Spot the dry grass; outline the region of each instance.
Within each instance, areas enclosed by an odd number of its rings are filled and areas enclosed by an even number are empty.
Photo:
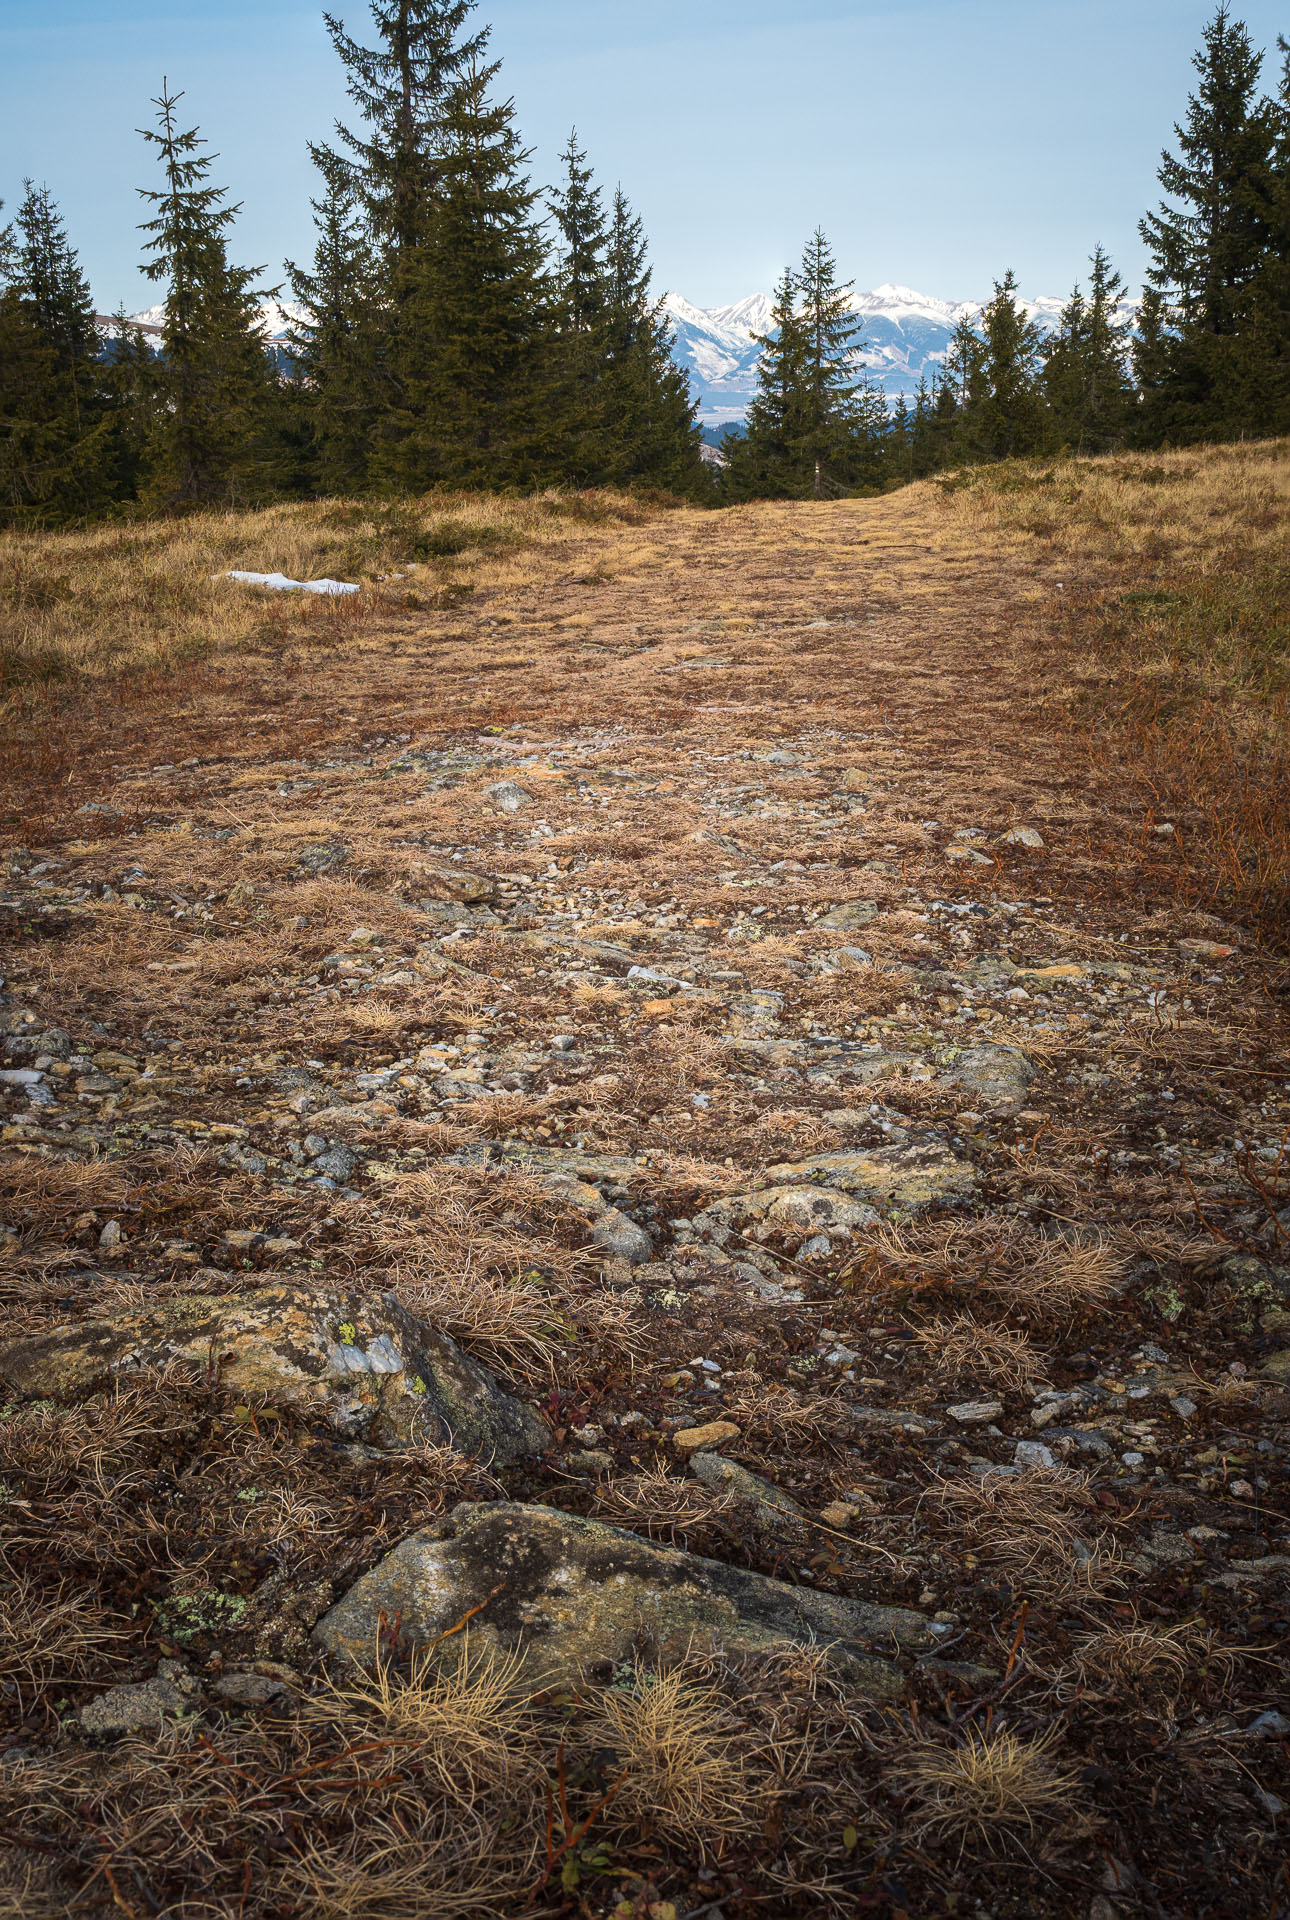
[[[5,1572],[0,1593],[0,1681],[23,1711],[46,1687],[71,1684],[102,1668],[112,1649],[128,1638],[128,1623],[105,1613],[99,1595],[91,1589],[69,1590],[60,1585],[51,1589],[30,1577],[10,1569]]]
[[[532,1730],[531,1687],[521,1684],[521,1658],[472,1649],[468,1636],[446,1649],[426,1648],[398,1670],[379,1652],[370,1672],[362,1671],[309,1696],[301,1710],[321,1727],[329,1728],[339,1719],[358,1719],[377,1732],[411,1743],[426,1774],[445,1790],[461,1794],[466,1788],[507,1791],[517,1785],[516,1761]]]
[[[921,1837],[991,1848],[1005,1835],[1034,1832],[1041,1826],[1074,1815],[1080,1799],[1076,1775],[1056,1763],[1056,1733],[1027,1738],[1002,1727],[989,1733],[972,1733],[958,1746],[925,1741],[911,1747],[889,1774],[894,1787],[909,1799],[908,1814]]]
[[[9,1327],[46,1326],[191,1290],[251,1292],[269,1278],[400,1291],[547,1411],[563,1446],[596,1445],[597,1466],[546,1454],[491,1479],[441,1451],[372,1455],[225,1399],[202,1376],[144,1379],[70,1409],[31,1406],[0,1417],[16,1650],[57,1652],[61,1605],[93,1594],[91,1623],[129,1638],[77,1645],[0,1692],[5,1736],[30,1756],[0,1768],[0,1824],[53,1850],[26,1899],[33,1913],[180,1913],[198,1920],[601,1912],[625,1905],[846,1920],[864,1898],[928,1912],[999,1904],[996,1855],[899,1809],[882,1784],[893,1720],[829,1674],[819,1647],[755,1664],[687,1661],[668,1723],[656,1678],[627,1673],[607,1704],[591,1687],[501,1694],[448,1664],[323,1680],[309,1633],[316,1615],[392,1545],[463,1499],[539,1500],[838,1596],[958,1610],[951,1667],[908,1662],[912,1718],[955,1752],[973,1720],[1025,1740],[1059,1708],[1088,1803],[1123,1825],[1123,1858],[1155,1850],[1213,1912],[1270,1910],[1266,1827],[1247,1799],[1215,1809],[1207,1748],[1180,1786],[1150,1721],[1214,1708],[1235,1690],[1206,1649],[1122,1634],[1137,1543],[1155,1516],[1123,1498],[1156,1465],[1190,1489],[1191,1450],[1215,1438],[1226,1466],[1196,1480],[1197,1520],[1258,1466],[1254,1397],[1159,1421],[1148,1467],[975,1479],[926,1492],[931,1464],[1012,1445],[941,1423],[945,1401],[1044,1378],[1124,1377],[1145,1339],[1220,1386],[1231,1360],[1258,1367],[1220,1285],[1188,1285],[1184,1318],[1167,1326],[1127,1264],[1198,1277],[1191,1200],[1143,1141],[1176,1116],[1207,1219],[1242,1234],[1207,1149],[1236,1129],[1255,1140],[1281,1064],[1250,954],[1236,953],[1179,1026],[1156,1023],[1139,988],[1211,921],[1143,903],[1143,801],[1118,765],[1086,767],[1046,677],[1072,664],[1051,636],[1059,551],[966,511],[971,499],[920,486],[888,500],[655,514],[639,528],[549,514],[512,543],[428,555],[413,581],[375,583],[353,628],[292,602],[227,601],[263,628],[184,673],[113,671],[110,658],[178,659],[198,615],[84,606],[105,669],[25,688],[0,747],[17,899],[5,988],[82,1053],[119,1052],[115,1091],[51,1077],[54,1109],[5,1093],[1,1250]],[[995,1113],[967,1138],[980,1206],[865,1236],[853,1283],[791,1268],[760,1225],[716,1243],[689,1222],[795,1155],[878,1138],[887,1099],[914,1131],[964,1135],[943,1049],[990,1039],[1032,1054],[1042,1130]],[[814,1512],[841,1498],[865,1516],[785,1547],[654,1451],[670,1430],[725,1412],[739,1425],[742,1458]],[[176,1646],[206,1693],[192,1725],[88,1750],[70,1717],[104,1685],[146,1677]],[[1034,1861],[1021,1817],[1005,1904],[1050,1920],[1087,1907],[1087,1861],[1059,1833]],[[966,1019],[944,980],[1006,946],[1016,961],[1130,962],[1004,1006],[986,987]],[[596,1201],[574,1181],[507,1165],[557,1148],[651,1233],[655,1258],[630,1272],[589,1243]],[[1046,849],[954,869],[923,822],[1041,825]],[[471,928],[418,906],[451,868],[485,875],[500,925]],[[819,910],[862,897],[876,904],[867,969],[820,969],[847,934],[818,927]],[[273,1663],[291,1689],[287,1710],[234,1707],[214,1686],[221,1665]],[[687,1835],[678,1776],[697,1729],[716,1768],[707,1829]],[[1147,1578],[1162,1640],[1195,1599],[1200,1557]],[[1263,1632],[1242,1590],[1214,1581],[1202,1604],[1226,1645]],[[369,520],[328,534],[368,542],[371,573],[418,531]],[[877,1085],[836,1060],[839,1039],[910,1061]],[[337,572],[339,548],[215,556]],[[632,961],[694,982],[670,995],[622,979]],[[326,1190],[311,1134],[358,1157]],[[507,774],[534,794],[510,817],[486,793]],[[227,538],[287,537],[289,519],[246,517]],[[780,1301],[749,1285],[745,1258],[792,1291]],[[1011,1657],[1000,1693],[966,1664]],[[152,529],[181,556],[189,527]],[[757,1829],[729,1833],[731,1799]],[[79,582],[94,547],[73,536]],[[187,1624],[214,1595],[213,1629]],[[1152,1108],[1163,1076],[1178,1107]]]
[[[521,499],[445,494],[385,505],[339,501],[284,504],[253,512],[207,513],[172,522],[125,522],[78,533],[7,532],[0,536],[0,697],[59,682],[171,670],[197,658],[257,647],[345,645],[377,617],[453,606],[481,585],[505,576],[510,558],[531,545],[558,542],[599,523],[642,524],[651,511],[622,494],[550,492]],[[363,584],[362,594],[329,599],[310,595],[267,594],[221,577],[232,570],[284,573],[294,579],[337,577]]]
[[[482,1179],[465,1171],[438,1169],[404,1176],[386,1186],[387,1205],[377,1223],[361,1222],[361,1210],[354,1208],[354,1226],[366,1225],[371,1255],[388,1272],[390,1282],[412,1311],[428,1316],[463,1344],[510,1373],[541,1378],[549,1372],[554,1357],[575,1333],[565,1302],[565,1286],[586,1264],[573,1249],[540,1232],[541,1224],[557,1224],[583,1238],[581,1218],[521,1176]]]
[[[965,1315],[933,1323],[920,1329],[916,1336],[938,1374],[948,1378],[984,1382],[1002,1389],[1018,1390],[1047,1375],[1051,1360],[1024,1336],[1012,1330],[983,1324]]]
[[[881,1289],[900,1288],[915,1296],[938,1298],[970,1297],[1038,1327],[1053,1329],[1076,1323],[1115,1297],[1130,1267],[1129,1259],[1106,1238],[1087,1234],[1078,1239],[1060,1234],[1044,1235],[1014,1221],[941,1221],[904,1229],[885,1226],[877,1230],[853,1268],[853,1284]]]
[[[689,1682],[683,1668],[658,1674],[637,1666],[631,1688],[610,1688],[600,1695],[584,1732],[587,1740],[610,1748],[623,1776],[614,1804],[614,1821],[630,1820],[644,1831],[696,1849],[701,1856],[756,1828],[761,1784],[736,1746],[736,1726],[717,1688]]]
[[[960,1540],[983,1566],[1022,1593],[1054,1599],[1087,1599],[1112,1593],[1122,1584],[1118,1569],[1122,1556],[1116,1544],[1097,1522],[1089,1475],[1059,1467],[1031,1466],[1014,1473],[989,1471],[979,1477],[940,1480],[929,1497],[930,1504],[953,1524]]]
[[[1052,662],[1053,700],[1080,729],[1111,723],[1140,766],[1140,780],[1164,820],[1181,820],[1183,830],[1163,860],[1145,843],[1138,857],[1186,898],[1251,917],[1275,945],[1283,943],[1290,886],[1290,575],[1285,556],[1290,516],[1290,462],[1285,441],[1177,452],[1022,464],[967,473],[948,485],[952,511],[960,528],[1024,534],[1062,567],[1062,592],[1048,610],[1057,645]]]
[[[981,1281],[982,1294],[1031,1323],[1049,1327],[1070,1325],[1114,1299],[1128,1270],[1129,1262],[1107,1243],[1095,1240],[1073,1241],[1049,1243],[1021,1266],[1002,1265]]]
[[[1176,1699],[1189,1677],[1209,1666],[1231,1664],[1223,1653],[1215,1650],[1213,1632],[1194,1622],[1187,1621],[1171,1626],[1137,1623],[1108,1625],[1077,1637],[1068,1672],[1074,1684],[1065,1686],[1066,1694],[1078,1690],[1113,1701],[1144,1697],[1159,1702]]]
[[[713,1490],[693,1481],[678,1480],[661,1467],[642,1473],[618,1476],[597,1485],[593,1509],[599,1517],[675,1544],[688,1545],[695,1539],[710,1547],[715,1529],[718,1540],[723,1532],[720,1524],[731,1516],[737,1503],[730,1489]]]

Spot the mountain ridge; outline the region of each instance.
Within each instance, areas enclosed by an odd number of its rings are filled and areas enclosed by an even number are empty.
[[[756,390],[756,373],[760,352],[755,336],[771,330],[772,296],[758,291],[732,303],[703,308],[679,293],[663,295],[663,306],[676,337],[674,358],[690,377],[702,426],[717,427],[743,419]],[[911,399],[921,379],[931,381],[948,350],[957,323],[981,313],[984,302],[948,300],[888,281],[872,289],[852,292],[848,300],[863,329],[855,364],[888,400]],[[280,344],[300,314],[294,303],[266,300],[261,309],[266,338]],[[1065,300],[1049,296],[1021,299],[1023,310],[1045,333],[1055,329]],[[128,317],[150,333],[159,332],[165,309],[160,303]],[[1126,300],[1120,311],[1131,315],[1135,306]],[[115,323],[99,316],[106,328]]]

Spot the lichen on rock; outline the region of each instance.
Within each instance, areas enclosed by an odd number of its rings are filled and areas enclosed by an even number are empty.
[[[640,1538],[623,1529],[542,1506],[497,1502],[462,1504],[443,1520],[404,1539],[322,1617],[313,1636],[322,1649],[370,1664],[387,1623],[398,1620],[401,1646],[409,1652],[428,1649],[466,1617],[474,1645],[519,1656],[532,1682],[608,1680],[616,1666],[639,1655],[673,1659],[702,1648],[740,1655],[769,1654],[811,1641],[824,1644],[836,1674],[876,1698],[898,1698],[903,1682],[891,1652],[933,1648],[944,1629],[909,1608],[873,1606],[805,1589]]]
[[[492,1377],[443,1333],[410,1312],[392,1293],[322,1292],[282,1283],[235,1296],[185,1295],[21,1339],[0,1347],[0,1380],[18,1394],[67,1401],[101,1390],[119,1376],[185,1361],[199,1364],[244,1398],[317,1418],[346,1438],[386,1447],[419,1444],[447,1445],[488,1462],[503,1462],[544,1449],[549,1431],[537,1414],[500,1389]]]

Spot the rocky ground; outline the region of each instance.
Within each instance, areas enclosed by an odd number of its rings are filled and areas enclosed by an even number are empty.
[[[449,614],[394,600],[341,645],[304,645],[68,725],[6,862],[3,1061],[5,1638],[10,1907],[15,1913],[748,1915],[789,1913],[1273,1915],[1285,1901],[1286,1410],[1290,1409],[1290,1075],[1280,963],[1170,885],[1189,821],[1162,817],[1126,767],[1049,722],[1044,692],[1068,670],[1048,633],[1059,582],[1022,540],[982,551],[957,537],[932,489],[879,502],[663,515],[640,528],[596,530]],[[468,1640],[513,1714],[476,1768],[390,1707],[391,1675],[432,1691],[444,1642]],[[368,1665],[362,1697],[327,1692]]]

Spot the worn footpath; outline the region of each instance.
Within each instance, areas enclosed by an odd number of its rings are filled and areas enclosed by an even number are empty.
[[[1289,1723],[1275,1704],[1287,1601],[1285,1421],[1290,1405],[1290,1069],[1278,967],[1243,930],[1190,907],[1167,884],[1188,820],[1161,816],[1127,767],[1054,722],[1046,695],[1066,671],[1048,631],[1062,583],[1022,540],[982,554],[957,541],[932,488],[881,501],[666,514],[630,530],[600,529],[448,614],[395,604],[343,646],[256,657],[75,730],[5,867],[0,1150],[8,1566],[37,1596],[93,1592],[118,1637],[57,1663],[52,1720],[14,1672],[12,1747],[34,1768],[72,1746],[199,1712],[208,1731],[312,1684],[325,1657],[431,1645],[469,1612],[476,1640],[576,1689],[639,1659],[829,1648],[827,1673],[888,1716],[819,1817],[814,1863],[758,1880],[782,1838],[728,1841],[692,1881],[681,1839],[627,1866],[680,1911],[819,1911],[821,1900],[929,1912],[1272,1913]],[[1067,1783],[999,1884],[933,1844],[946,1789],[898,1760],[923,1714],[951,1740],[1002,1721]],[[31,1467],[31,1423],[127,1397],[160,1380],[171,1438],[142,1434],[106,1495]],[[81,1857],[52,1812],[42,1845]]]

